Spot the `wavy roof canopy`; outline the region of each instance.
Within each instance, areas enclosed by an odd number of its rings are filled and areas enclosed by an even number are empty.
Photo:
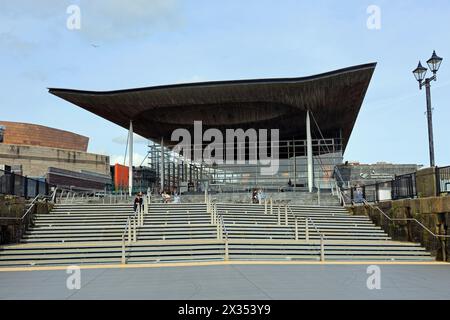
[[[280,129],[280,140],[305,139],[305,125],[306,109],[311,110],[324,136],[337,136],[342,131],[344,151],[347,144],[375,68],[377,63],[370,63],[308,77],[206,82],[160,86],[124,90],[101,92],[51,88],[49,92],[101,117],[128,129],[130,120],[133,120],[134,133],[158,142],[163,137],[166,141],[170,141],[172,131],[178,128],[185,128],[193,132],[193,120],[203,120],[203,129],[216,128],[221,130],[241,128],[245,130],[249,128],[262,129]]]

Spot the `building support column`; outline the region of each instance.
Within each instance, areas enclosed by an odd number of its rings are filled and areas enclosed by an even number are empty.
[[[129,194],[131,198],[133,191],[133,127],[132,120],[130,120],[129,135]]]
[[[308,109],[306,116],[306,125],[307,147],[307,164],[308,184],[308,188],[309,192],[313,192],[313,159],[312,138],[311,131],[310,116],[310,112]]]
[[[296,153],[296,142],[294,138],[293,140],[293,147],[294,165],[294,186],[293,190],[295,194],[296,191],[297,181],[297,170]]]
[[[164,191],[165,183],[165,161],[164,144],[164,140],[165,139],[161,138],[161,153],[160,162],[161,160],[160,167],[160,181],[161,185],[160,187],[162,192]]]

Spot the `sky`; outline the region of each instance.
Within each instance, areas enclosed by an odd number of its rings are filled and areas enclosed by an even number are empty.
[[[111,90],[200,81],[306,76],[374,61],[378,64],[344,156],[345,160],[366,163],[379,162],[429,164],[425,95],[411,73],[420,59],[425,64],[434,49],[444,60],[438,74],[438,81],[432,83],[432,94],[436,165],[450,165],[450,148],[448,142],[450,111],[450,43],[447,38],[450,28],[450,2],[446,0],[421,1],[409,0],[366,1],[362,0],[330,1],[258,0],[127,0],[0,0],[0,120],[29,122],[71,131],[90,137],[89,152],[111,155],[111,163],[123,161],[127,133],[124,129],[48,93],[49,87],[89,90]],[[147,151],[146,140],[138,137],[135,142],[135,163],[140,164]],[[74,17],[69,7],[74,5],[80,9],[80,28],[68,28],[67,21]],[[368,28],[368,22],[378,22],[379,28]],[[369,9],[379,8],[379,16]]]

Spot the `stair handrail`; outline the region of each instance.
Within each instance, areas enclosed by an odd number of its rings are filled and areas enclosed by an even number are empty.
[[[336,187],[339,199],[341,202],[343,207],[345,207],[347,204],[345,197],[348,197],[348,195],[344,194],[341,188],[338,185],[336,180]],[[349,203],[352,203],[352,199],[349,199]]]
[[[217,213],[219,218],[219,222],[223,231],[223,234],[226,241],[228,241],[228,232],[225,224],[224,219],[221,213]]]
[[[320,231],[315,223],[311,217],[307,216],[302,218],[306,219],[305,220],[305,235],[306,233],[306,222],[309,220],[320,237],[320,261],[325,261],[325,245],[324,241],[326,240],[326,235]],[[293,215],[294,219],[297,219],[297,215],[296,217],[291,207],[288,202],[287,206],[292,215]]]
[[[294,218],[295,219],[302,218],[305,220],[306,220],[310,221],[313,226],[315,230],[319,235],[319,236],[325,240],[327,239],[326,235],[319,230],[319,229],[312,218],[308,216],[304,217],[298,217],[294,214],[292,209],[290,205],[288,203],[287,206],[288,207],[291,214]]]
[[[222,230],[222,234],[225,246],[225,255],[224,259],[227,260],[229,260],[229,253],[228,232],[222,214],[217,211],[216,215],[217,214],[219,218],[219,223],[221,226]]]
[[[140,205],[138,205],[138,210],[135,211],[132,215],[128,216],[121,239],[122,249],[121,260],[122,264],[126,264],[127,263],[126,254],[126,250],[127,246],[125,244],[125,240],[127,233],[128,235],[128,246],[129,244],[130,246],[131,242],[136,242],[137,240],[137,229],[140,218],[141,213],[142,214]]]
[[[23,221],[32,210],[36,204],[38,200],[42,198],[45,199],[44,195],[38,194],[32,201],[29,205],[28,209],[26,211],[21,217],[1,217],[1,219],[6,220],[19,220]]]
[[[363,203],[368,206],[378,211],[385,217],[390,221],[394,222],[397,221],[413,221],[415,222],[433,236],[439,238],[450,238],[450,235],[444,235],[436,234],[418,220],[414,218],[392,218],[385,213],[383,213],[385,212],[378,207],[380,206],[375,206],[367,201],[366,199],[363,199]]]
[[[126,264],[126,253],[125,238],[130,227],[131,219],[131,217],[128,217],[127,220],[124,230],[122,234],[121,240],[122,246],[122,251],[121,260],[122,264]],[[130,234],[129,237],[128,241],[130,241]]]

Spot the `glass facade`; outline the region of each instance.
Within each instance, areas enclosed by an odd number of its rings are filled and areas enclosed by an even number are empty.
[[[250,161],[247,156],[245,162],[239,163],[235,161],[230,162],[209,164],[190,161],[175,153],[168,148],[162,148],[160,144],[149,142],[148,165],[156,174],[154,189],[159,190],[173,191],[175,189],[185,192],[203,192],[207,187],[210,191],[227,192],[240,192],[255,188],[262,188],[275,191],[300,191],[307,190],[307,163],[306,140],[279,141],[279,155],[278,165],[272,162],[271,166],[275,169],[273,174],[268,174],[262,171],[270,166],[262,164],[258,161]],[[332,138],[328,139],[312,139],[313,153],[313,164],[314,188],[330,189],[334,181],[333,173],[336,165],[340,165],[343,161],[342,142],[341,138]],[[249,153],[248,144],[245,153]],[[203,150],[208,146],[204,145]]]

